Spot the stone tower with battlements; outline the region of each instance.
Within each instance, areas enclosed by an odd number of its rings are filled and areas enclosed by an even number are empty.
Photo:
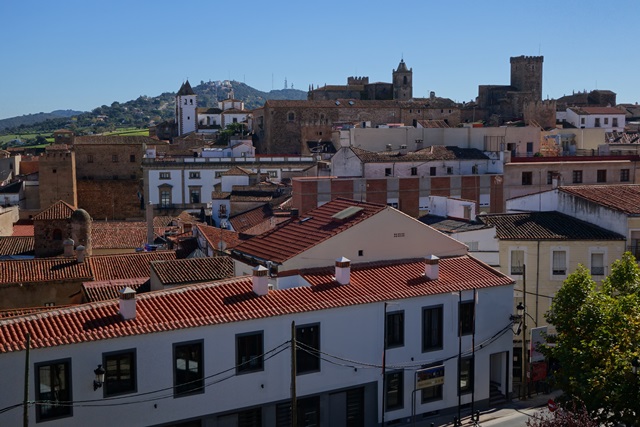
[[[74,152],[65,144],[53,144],[46,148],[45,152],[39,159],[39,190],[40,208],[45,209],[61,200],[77,208],[76,160]]]
[[[511,85],[517,92],[527,92],[531,94],[529,101],[535,101],[542,100],[542,84],[543,62],[543,56],[524,56],[510,57],[511,69]]]

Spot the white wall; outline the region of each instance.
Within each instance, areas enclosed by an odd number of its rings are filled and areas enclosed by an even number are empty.
[[[321,351],[329,355],[376,366],[368,368],[361,365],[357,371],[347,363],[332,364],[321,360],[321,371],[297,376],[297,395],[302,396],[370,383],[378,383],[378,408],[381,404],[384,303],[377,303],[223,324],[46,348],[31,350],[29,399],[34,400],[34,363],[71,358],[72,397],[74,401],[95,400],[92,407],[73,407],[73,417],[47,421],[46,426],[59,427],[73,425],[98,427],[118,425],[145,426],[187,419],[290,399],[290,351],[286,350],[265,362],[263,371],[234,375],[235,357],[235,335],[264,330],[264,351],[272,350],[289,340],[292,320],[298,325],[320,323]],[[454,407],[458,404],[457,389],[457,360],[458,350],[457,321],[458,293],[437,295],[389,302],[387,311],[405,310],[405,346],[387,350],[387,365],[408,364],[404,374],[404,408],[386,414],[386,421],[409,417],[411,410],[414,370],[424,364],[445,360],[444,399],[424,405],[417,403],[417,413]],[[475,353],[475,402],[489,398],[490,354],[500,352],[511,354],[512,340],[511,329],[493,341],[487,341],[508,325],[513,303],[512,285],[478,290],[475,344],[489,343]],[[125,395],[111,402],[103,398],[102,389],[93,390],[94,369],[102,362],[102,353],[136,348],[137,394]],[[205,393],[176,398],[172,396],[173,375],[172,358],[172,344],[203,339],[204,353]],[[421,319],[423,307],[443,304],[444,314],[444,345],[442,350],[423,353],[421,346]],[[4,384],[22,384],[24,380],[24,351],[0,354]],[[15,387],[1,387],[0,392],[0,408],[22,402],[22,392]],[[22,424],[22,409],[17,409],[0,414],[0,425],[15,426]],[[462,338],[462,353],[470,352],[472,336]],[[472,291],[464,291],[462,300],[472,299]],[[462,396],[462,404],[470,402],[471,394]],[[35,421],[35,408],[30,406],[30,419]],[[139,395],[161,389],[167,390],[153,394]],[[116,402],[116,407],[99,405]]]

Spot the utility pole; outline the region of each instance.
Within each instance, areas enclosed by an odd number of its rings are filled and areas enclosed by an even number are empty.
[[[296,332],[295,321],[292,321],[291,328],[291,422],[292,420],[291,427],[297,427],[297,407],[296,384],[296,378],[297,364],[296,351],[297,347],[296,342]]]
[[[23,408],[23,427],[28,427],[29,422],[28,417],[28,402],[29,390],[28,386],[29,382],[29,376],[30,354],[30,333],[26,333],[26,343],[25,366],[25,373]]]
[[[528,381],[527,380],[527,368],[526,345],[527,330],[526,323],[527,310],[526,301],[526,266],[524,263],[522,272],[523,276],[523,303],[524,309],[522,319],[523,325],[522,334],[522,355],[521,353],[522,361],[521,363],[522,367],[521,379],[522,395],[522,399],[525,399],[527,394]]]
[[[381,426],[384,427],[385,423],[385,415],[386,407],[385,409],[386,399],[386,359],[387,337],[387,322],[386,315],[388,302],[384,302],[383,327],[383,347],[382,370],[382,403]]]

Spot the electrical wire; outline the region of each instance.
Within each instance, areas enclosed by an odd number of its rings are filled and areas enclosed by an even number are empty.
[[[173,392],[177,386],[172,386],[137,394],[136,397],[145,396],[171,390],[172,392],[158,396],[121,402],[115,402],[124,399],[129,399],[133,396],[119,396],[108,398],[70,401],[53,401],[49,400],[31,401],[26,402],[29,405],[51,405],[69,407],[104,407],[123,406],[165,399],[174,397],[180,394]],[[291,341],[288,340],[256,357],[247,361],[205,377],[188,382],[179,385],[182,386],[199,383],[206,380],[222,375],[231,371],[235,371],[239,368],[250,363],[256,358],[263,359],[263,363],[286,350],[290,347]],[[207,383],[198,388],[203,389],[235,377],[235,373],[220,379]],[[25,403],[19,403],[0,409],[0,414],[23,406]],[[184,394],[192,392],[192,390],[187,390]]]

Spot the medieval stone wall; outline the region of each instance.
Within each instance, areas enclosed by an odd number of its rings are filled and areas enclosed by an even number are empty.
[[[121,220],[137,218],[144,218],[144,211],[141,207],[141,201],[138,196],[138,193],[142,194],[141,180],[84,180],[80,179],[78,182],[78,207],[87,211],[92,218],[97,221],[108,219],[109,220]]]

